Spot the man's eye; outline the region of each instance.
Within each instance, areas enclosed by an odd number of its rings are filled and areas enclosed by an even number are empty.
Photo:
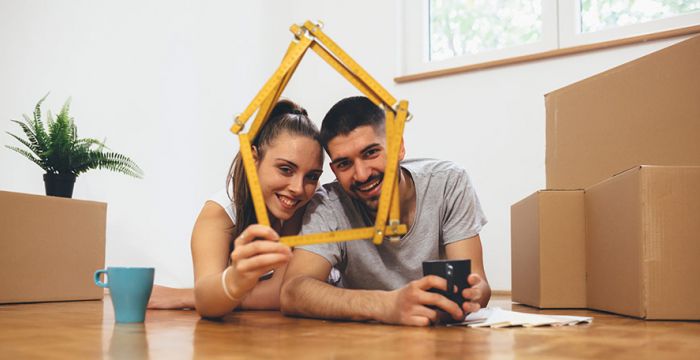
[[[347,161],[342,161],[335,164],[336,168],[341,169],[347,168],[349,166],[349,162]]]
[[[381,151],[378,149],[370,149],[365,152],[365,156],[368,157],[370,157],[378,154]]]

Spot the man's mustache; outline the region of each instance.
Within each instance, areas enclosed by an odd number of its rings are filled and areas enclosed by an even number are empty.
[[[379,174],[371,175],[366,181],[362,182],[353,182],[351,185],[351,190],[355,191],[359,191],[360,188],[364,186],[377,180],[381,180],[383,178],[384,174],[385,173],[377,173]]]

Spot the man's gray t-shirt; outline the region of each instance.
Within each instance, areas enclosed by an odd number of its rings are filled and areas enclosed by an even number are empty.
[[[422,277],[422,261],[439,259],[444,252],[445,245],[475,236],[487,222],[474,189],[466,172],[452,162],[429,159],[413,159],[400,162],[401,167],[409,172],[415,185],[416,195],[415,221],[398,243],[392,243],[386,240],[379,247],[370,240],[363,240],[303,246],[298,247],[317,254],[326,259],[342,273],[342,287],[351,289],[394,290]],[[309,203],[303,222],[301,233],[308,234],[362,227],[373,226],[374,218],[370,218],[363,209],[361,204],[347,195],[337,181],[321,186]]]

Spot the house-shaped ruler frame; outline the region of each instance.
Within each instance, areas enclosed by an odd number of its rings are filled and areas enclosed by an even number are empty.
[[[386,115],[387,159],[382,191],[380,197],[374,226],[321,233],[281,237],[280,242],[291,246],[370,239],[376,244],[381,244],[385,236],[395,241],[407,231],[406,226],[400,222],[398,179],[398,158],[404,125],[408,117],[408,102],[404,100],[398,102],[359,65],[322,31],[321,24],[308,21],[301,25],[292,25],[290,29],[294,36],[280,65],[244,111],[236,117],[231,131],[239,136],[240,150],[258,222],[265,225],[270,225],[252,153],[251,142],[267,118],[272,108],[279,98],[307,50],[311,49],[362,93],[373,102],[384,109]],[[247,121],[255,113],[255,118],[247,133],[241,133]]]

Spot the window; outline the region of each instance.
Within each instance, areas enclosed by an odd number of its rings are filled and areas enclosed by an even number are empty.
[[[535,43],[542,39],[542,3],[538,1],[505,0],[495,1],[479,0],[475,1],[455,0],[431,0],[429,4],[429,28],[430,60],[442,60],[452,57],[474,54],[481,52]]]
[[[559,47],[569,47],[625,38],[691,26],[700,25],[700,0],[573,0],[565,1],[561,0],[559,4]]]
[[[406,0],[398,2],[404,7],[399,11],[402,16],[402,59],[400,72],[404,74],[429,71],[496,60],[501,58],[532,54],[554,49],[557,45],[556,26],[557,9],[553,0],[530,1],[516,0]]]
[[[579,19],[581,26],[581,32],[586,33],[617,27],[647,22],[676,16],[691,13],[700,9],[700,1],[666,0],[646,1],[594,0],[581,0],[579,9],[580,9]]]
[[[479,0],[400,0],[402,47],[400,74],[427,72],[447,68],[460,67],[518,57],[525,57],[555,50],[655,33],[672,29],[700,26],[700,0]]]

